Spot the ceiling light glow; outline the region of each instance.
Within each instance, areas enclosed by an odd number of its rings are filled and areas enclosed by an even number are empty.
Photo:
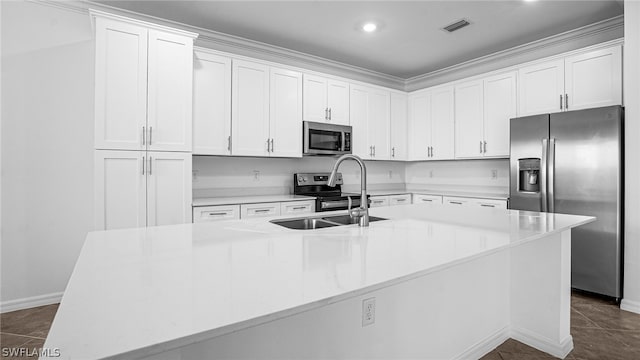
[[[373,32],[377,29],[377,25],[374,23],[368,22],[370,23],[366,23],[362,26],[362,30],[366,32]]]

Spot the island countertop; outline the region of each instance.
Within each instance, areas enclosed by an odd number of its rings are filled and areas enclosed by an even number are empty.
[[[370,214],[389,219],[372,223],[367,229],[353,225],[311,230],[291,230],[269,222],[270,218],[92,232],[88,235],[45,343],[45,348],[60,348],[61,359],[136,358],[176,348],[278,319],[382,288],[500,251],[593,221],[591,217],[495,209],[467,209],[440,207],[419,204],[370,209]],[[328,213],[316,213],[308,216],[320,216]]]

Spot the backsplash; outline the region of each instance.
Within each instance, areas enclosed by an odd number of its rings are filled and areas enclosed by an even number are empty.
[[[293,193],[293,174],[301,172],[330,172],[337,158],[330,157],[274,158],[230,157],[200,156],[193,156],[193,168],[194,172],[193,191],[193,198],[227,196],[289,194]],[[405,188],[405,163],[388,161],[367,161],[368,189]],[[344,184],[343,188],[348,191],[359,189],[360,181],[360,168],[353,160],[341,163],[340,170],[343,174]]]
[[[493,193],[509,193],[509,159],[481,159],[475,160],[435,161],[406,163],[406,189],[411,190],[425,189],[444,190],[473,191],[474,190]]]

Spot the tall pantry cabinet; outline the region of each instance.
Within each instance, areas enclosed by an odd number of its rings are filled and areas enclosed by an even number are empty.
[[[191,222],[192,79],[193,73],[193,42],[197,34],[147,23],[97,11],[91,11],[96,30],[95,149],[95,226],[99,230],[174,224]]]

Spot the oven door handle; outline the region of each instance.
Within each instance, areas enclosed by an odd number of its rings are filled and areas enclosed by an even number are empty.
[[[323,209],[329,209],[342,208],[347,209],[347,208],[349,204],[348,200],[339,200],[337,201],[324,201],[320,203],[320,208]],[[360,199],[353,199],[352,202],[352,206],[360,206]]]

